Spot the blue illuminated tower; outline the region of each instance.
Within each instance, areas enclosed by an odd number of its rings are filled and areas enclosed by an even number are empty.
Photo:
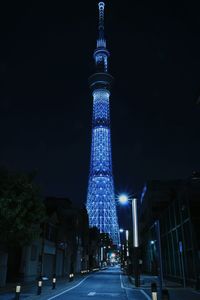
[[[113,78],[108,72],[108,61],[109,53],[106,47],[106,41],[104,37],[104,9],[105,5],[104,2],[99,2],[98,6],[99,10],[99,27],[98,25],[99,35],[97,41],[97,47],[94,52],[95,68],[95,72],[89,79],[89,84],[92,91],[93,101],[92,139],[90,169],[87,199],[87,209],[89,217],[89,222],[90,226],[95,226],[99,228],[100,232],[109,233],[115,245],[119,245],[119,229],[116,208],[112,168],[111,144],[110,125],[110,114],[109,103],[110,91]]]

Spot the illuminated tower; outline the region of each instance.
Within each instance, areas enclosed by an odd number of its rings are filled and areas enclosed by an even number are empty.
[[[108,61],[109,53],[106,47],[106,41],[104,37],[104,9],[105,5],[104,2],[99,2],[98,6],[99,10],[99,27],[98,25],[99,35],[97,41],[97,47],[94,52],[95,68],[95,72],[89,79],[89,84],[92,91],[93,101],[92,137],[90,171],[89,177],[87,201],[87,208],[90,226],[95,226],[99,228],[100,232],[109,233],[114,243],[115,244],[119,244],[119,229],[117,217],[112,168],[111,144],[110,127],[110,120],[109,101],[111,85],[113,78],[108,72]]]

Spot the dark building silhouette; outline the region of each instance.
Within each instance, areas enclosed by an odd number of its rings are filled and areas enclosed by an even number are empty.
[[[200,218],[199,214],[200,210],[200,177],[198,173],[194,173],[192,177],[186,180],[162,181],[152,181],[148,182],[143,191],[139,207],[140,240],[141,248],[141,252],[143,263],[143,272],[154,274],[158,274],[158,233],[156,229],[156,220],[159,220],[160,226],[160,232],[163,272],[164,278],[172,279],[181,283],[184,285],[199,286],[200,272]]]
[[[44,202],[47,216],[45,222],[41,224],[38,224],[38,232],[41,232],[40,236],[36,238],[27,246],[17,248],[9,251],[8,256],[7,282],[26,281],[32,281],[39,277],[45,277],[51,280],[52,276],[69,278],[68,277],[70,273],[77,274],[90,268],[89,264],[90,242],[88,215],[85,207],[81,208],[75,208],[70,200],[66,198],[48,197]]]

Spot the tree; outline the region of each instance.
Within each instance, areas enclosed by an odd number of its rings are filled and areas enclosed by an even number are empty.
[[[33,176],[30,174],[17,174],[8,172],[6,169],[2,168],[0,170],[0,244],[3,246],[4,250],[15,245],[22,246],[28,244],[35,238],[39,235],[39,224],[44,221],[45,217],[45,209],[39,195],[39,189],[33,182]]]

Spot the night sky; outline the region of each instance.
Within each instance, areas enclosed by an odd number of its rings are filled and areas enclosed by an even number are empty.
[[[0,54],[0,74],[1,78],[0,101],[0,164],[17,171],[37,171],[37,182],[41,185],[43,196],[63,196],[71,198],[76,204],[85,203],[86,199],[89,168],[91,133],[92,101],[87,79],[95,69],[92,55],[96,45],[98,12],[96,0],[79,1],[2,1],[0,9],[0,37],[1,41]],[[200,169],[200,105],[195,104],[200,93],[200,34],[199,1],[151,1],[147,0],[123,1],[111,0],[106,2],[106,30],[107,46],[111,53],[109,70],[115,79],[111,100],[111,116],[113,168],[116,194],[125,191],[131,194],[138,193],[146,181],[152,179],[172,179],[189,177],[193,171]]]

